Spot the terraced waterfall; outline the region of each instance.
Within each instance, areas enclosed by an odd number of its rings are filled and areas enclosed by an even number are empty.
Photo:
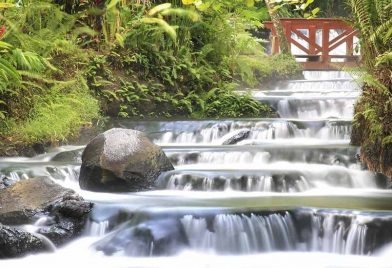
[[[358,148],[349,145],[354,103],[360,93],[360,87],[347,72],[304,72],[306,80],[281,83],[272,91],[253,91],[254,97],[273,106],[282,118],[271,119],[137,122],[117,121],[112,125],[145,131],[156,143],[161,145],[176,169],[161,175],[156,191],[127,194],[110,194],[94,193],[80,190],[77,182],[82,146],[67,146],[34,158],[0,158],[0,173],[12,180],[26,179],[37,176],[49,176],[58,183],[74,189],[86,199],[96,203],[83,237],[52,253],[29,256],[21,259],[0,262],[11,267],[69,265],[98,267],[391,267],[389,245],[392,241],[392,195],[387,178],[367,171],[357,160]],[[60,157],[66,151],[72,151],[73,158]],[[222,145],[234,137],[238,141],[233,145]]]

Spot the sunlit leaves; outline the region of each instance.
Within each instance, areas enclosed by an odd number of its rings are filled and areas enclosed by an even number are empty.
[[[249,7],[254,7],[256,2],[260,2],[260,0],[239,0],[235,1],[231,0],[182,0],[183,5],[194,5],[198,10],[202,11],[206,11],[209,9],[211,9],[215,11],[219,11],[225,9],[231,8],[242,7],[240,6],[251,8]]]
[[[149,10],[148,14],[149,16],[153,16],[160,12],[161,12],[170,8],[171,8],[171,4],[169,3],[164,3],[166,4],[161,4],[156,6],[150,10]]]
[[[0,3],[0,9],[10,8],[15,6],[15,4],[11,3]]]
[[[152,18],[144,17],[146,18],[142,18],[141,21],[143,23],[150,24],[154,24],[159,25],[161,29],[165,31],[173,40],[176,40],[177,35],[175,30],[174,27],[170,26],[165,20],[158,18]]]
[[[311,9],[311,4],[313,4],[315,0],[269,0],[269,1],[274,7],[275,11],[280,9],[284,7],[293,7],[294,11],[298,11],[302,13],[305,18],[312,18],[316,17],[320,10],[321,9],[317,7],[313,9]]]
[[[111,9],[115,7],[119,2],[121,0],[112,0],[107,4],[106,8],[109,9]]]

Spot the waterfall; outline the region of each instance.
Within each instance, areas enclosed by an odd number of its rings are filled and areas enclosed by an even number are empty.
[[[358,222],[355,217],[349,218],[342,218],[342,216],[333,214],[327,215],[315,215],[312,219],[312,235],[310,249],[313,251],[317,251],[341,254],[350,254],[363,255],[368,253],[365,250],[365,245],[367,233],[367,226]]]
[[[249,215],[216,215],[210,224],[205,218],[197,218],[190,215],[184,216],[181,220],[191,248],[203,251],[211,251],[223,254],[248,254],[276,250],[291,250],[295,249],[296,239],[296,232],[290,214],[286,213],[284,215],[278,214],[272,214],[267,216]]]

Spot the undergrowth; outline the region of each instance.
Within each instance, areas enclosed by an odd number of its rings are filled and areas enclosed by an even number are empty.
[[[261,41],[250,35],[253,27],[260,27],[260,19],[268,17],[268,13],[262,3],[253,6],[241,1],[234,2],[228,1],[221,5],[214,5],[201,9],[193,2],[184,6],[183,1],[173,0],[169,3],[130,0],[118,1],[85,1],[81,2],[59,1],[55,3],[50,0],[29,1],[25,0],[14,6],[8,4],[1,7],[0,26],[0,145],[41,143],[65,141],[77,135],[81,127],[90,124],[92,120],[101,116],[117,116],[137,119],[144,118],[211,118],[234,117],[265,117],[273,115],[269,107],[254,100],[247,94],[240,94],[234,89],[248,87],[257,87],[271,79],[285,79],[298,74],[301,70],[291,56],[266,57]]]

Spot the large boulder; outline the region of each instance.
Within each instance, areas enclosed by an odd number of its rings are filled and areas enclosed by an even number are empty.
[[[92,203],[85,201],[78,195],[73,190],[62,187],[47,177],[41,177],[20,181],[4,189],[0,189],[0,224],[11,225],[36,224],[36,230],[33,234],[25,231],[5,226],[1,226],[0,231],[0,245],[12,245],[13,249],[9,251],[4,251],[0,254],[3,258],[8,257],[17,257],[29,252],[35,252],[34,248],[41,250],[41,242],[48,238],[54,245],[60,245],[65,243],[77,236],[82,232],[92,208]],[[28,245],[24,246],[25,241],[30,241]],[[46,237],[42,240],[42,235]]]
[[[159,146],[155,145],[146,137],[144,133],[138,131],[127,129],[114,128],[99,135],[89,142],[82,155],[82,163],[79,181],[80,187],[87,190],[99,192],[118,192],[139,191],[151,189],[154,185],[157,178],[162,172],[174,169],[171,163]]]

